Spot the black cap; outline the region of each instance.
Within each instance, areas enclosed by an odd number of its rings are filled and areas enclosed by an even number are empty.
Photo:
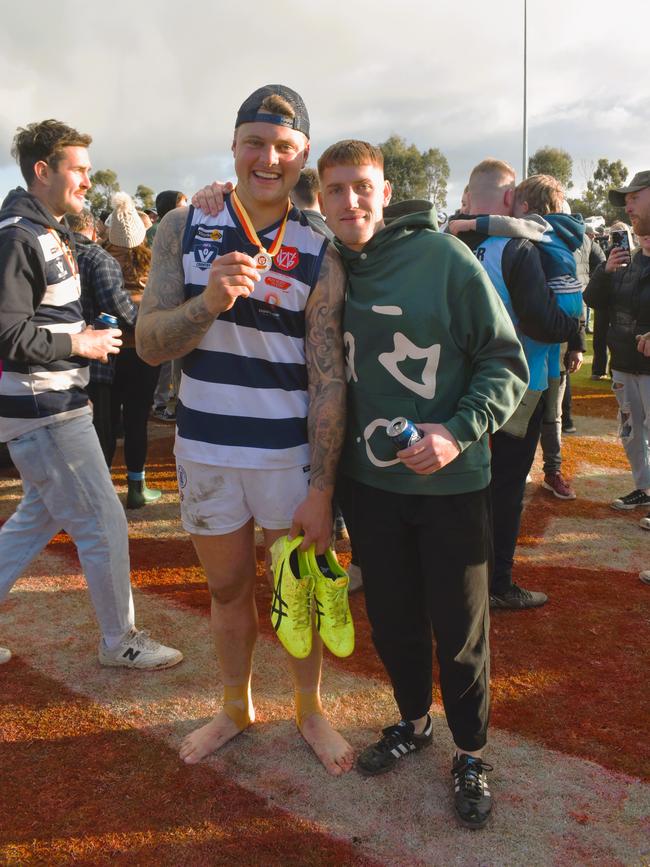
[[[643,171],[636,174],[628,186],[609,190],[608,196],[610,203],[620,207],[625,206],[625,197],[627,193],[637,192],[650,186],[650,171]]]
[[[235,128],[244,123],[255,122],[266,122],[291,128],[303,133],[309,139],[309,116],[304,102],[298,93],[290,88],[283,85],[266,85],[253,92],[243,103],[238,111]],[[264,110],[260,113],[262,102],[270,95],[277,95],[290,104],[294,111],[294,117],[292,118],[270,113]]]

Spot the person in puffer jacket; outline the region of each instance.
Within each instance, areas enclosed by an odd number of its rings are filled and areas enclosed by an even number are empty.
[[[612,247],[606,263],[596,269],[584,293],[586,303],[595,310],[604,311],[608,316],[607,344],[611,354],[612,387],[619,405],[619,434],[631,468],[635,489],[629,493],[614,500],[611,504],[613,508],[626,511],[650,505],[650,359],[640,349],[639,336],[650,330],[650,235],[639,236],[641,247],[630,259],[627,251],[620,247]],[[650,530],[650,513],[640,521],[641,528]]]

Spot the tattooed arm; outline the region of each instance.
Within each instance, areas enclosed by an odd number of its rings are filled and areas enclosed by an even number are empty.
[[[346,278],[339,256],[330,245],[325,253],[318,281],[311,294],[305,311],[306,321],[306,354],[309,394],[308,427],[311,457],[310,493],[294,514],[291,536],[304,532],[303,550],[315,542],[317,553],[321,553],[330,545],[332,532],[332,500],[338,463],[345,432],[345,395],[346,391],[344,363],[342,317]]]
[[[182,263],[182,241],[188,214],[186,209],[180,208],[172,211],[162,219],[154,239],[152,267],[140,307],[136,327],[136,349],[141,358],[152,365],[184,356],[197,346],[217,316],[232,307],[240,295],[246,297],[252,292],[259,277],[252,258],[242,253],[234,252],[218,258],[213,262],[206,287],[201,294],[185,301],[184,288],[185,279]]]

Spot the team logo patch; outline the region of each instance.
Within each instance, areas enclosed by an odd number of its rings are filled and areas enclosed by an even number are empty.
[[[280,298],[276,293],[272,292],[268,292],[265,296],[264,300],[268,304],[276,306],[280,306]]]
[[[279,279],[275,277],[269,275],[265,277],[264,282],[272,287],[280,289],[284,291],[288,290],[292,284],[284,280]]]
[[[194,260],[194,266],[201,270],[208,270],[218,253],[218,244],[215,242],[204,241],[193,248]]]
[[[285,271],[289,271],[292,270],[298,266],[300,259],[299,252],[296,247],[290,247],[282,246],[280,250],[275,257],[275,263],[277,267]]]
[[[219,230],[218,229],[214,229],[210,234],[210,238],[215,241],[219,241],[223,238],[223,233]]]

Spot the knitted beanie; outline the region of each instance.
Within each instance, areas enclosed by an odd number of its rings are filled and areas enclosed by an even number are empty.
[[[132,199],[127,193],[119,192],[113,195],[112,199],[113,211],[111,215],[108,236],[109,242],[116,246],[131,248],[137,247],[144,241],[146,232],[145,226],[137,212]]]

